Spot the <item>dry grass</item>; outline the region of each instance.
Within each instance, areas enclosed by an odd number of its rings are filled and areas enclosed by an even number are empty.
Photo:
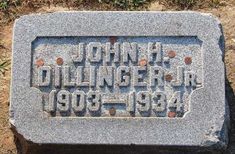
[[[211,7],[217,7],[226,5],[230,3],[230,1],[212,0],[0,0],[0,25],[6,24],[10,22],[14,21],[14,19],[25,13],[35,12],[37,10],[43,7],[49,7],[47,8],[56,7],[61,7],[76,10],[147,10],[148,6],[153,2],[157,2],[161,5],[164,5],[166,9],[184,10],[187,9],[195,9]]]
[[[1,154],[5,154],[16,153],[15,148],[13,135],[9,128],[8,117],[9,97],[10,74],[10,66],[8,65],[3,69],[7,69],[4,73],[0,73],[0,152]],[[11,56],[11,38],[12,30],[11,25],[7,26],[4,26],[0,31],[1,44],[0,49],[0,59],[3,61],[10,60]]]

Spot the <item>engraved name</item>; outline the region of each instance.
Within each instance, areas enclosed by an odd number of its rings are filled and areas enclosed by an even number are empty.
[[[48,88],[47,93],[43,93],[44,110],[50,114],[55,116],[59,115],[66,116],[74,115],[83,117],[84,116],[135,116],[148,117],[153,115],[163,117],[182,117],[188,109],[185,109],[188,104],[189,94],[182,90],[182,86],[191,91],[201,86],[197,81],[197,75],[193,70],[189,69],[185,65],[190,65],[191,59],[187,60],[184,65],[180,65],[174,68],[170,71],[166,68],[170,66],[170,61],[176,56],[170,52],[167,56],[163,54],[161,42],[148,42],[146,45],[146,51],[142,51],[137,42],[108,42],[104,43],[98,42],[91,42],[87,43],[79,43],[77,49],[69,54],[69,60],[65,61],[60,57],[60,62],[40,65],[36,66],[36,73],[34,81],[35,87],[44,90]],[[170,95],[164,89],[169,88],[173,89]]]

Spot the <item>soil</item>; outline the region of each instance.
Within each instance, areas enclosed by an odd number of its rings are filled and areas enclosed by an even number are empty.
[[[216,8],[208,7],[201,9],[194,9],[194,11],[198,11],[202,12],[211,13],[218,17],[222,24],[226,41],[226,50],[224,59],[226,67],[226,78],[227,76],[226,86],[228,101],[230,105],[231,121],[235,120],[233,112],[235,108],[234,106],[235,100],[234,94],[235,90],[235,0],[223,2],[223,5]],[[85,3],[79,7],[74,8],[72,7],[67,7],[70,5],[61,5],[57,6],[51,5],[49,6],[48,4],[31,7],[27,6],[17,7],[16,11],[13,11],[14,13],[6,15],[0,12],[0,62],[6,60],[11,60],[12,31],[13,24],[15,16],[19,16],[24,14],[35,13],[40,13],[60,11],[69,10],[120,10],[111,6],[103,4],[94,3],[93,5],[89,5]],[[17,153],[13,134],[10,128],[8,120],[8,112],[10,99],[9,97],[11,74],[11,69],[8,65],[7,70],[4,74],[0,74],[0,154],[13,154]],[[179,10],[179,8],[165,5],[154,1],[142,9],[147,10],[156,11],[175,10]],[[235,146],[235,139],[230,138],[230,152]],[[235,133],[235,127],[232,123],[231,129],[231,133]]]

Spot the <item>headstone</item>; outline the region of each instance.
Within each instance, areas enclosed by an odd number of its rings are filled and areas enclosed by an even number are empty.
[[[34,143],[47,144],[79,144],[124,145],[183,146],[224,148],[227,144],[227,128],[226,121],[227,114],[225,96],[225,84],[223,55],[224,51],[222,30],[219,22],[211,15],[192,12],[167,12],[163,13],[159,12],[61,12],[57,13],[23,16],[15,22],[14,31],[10,118],[10,122],[25,139]]]

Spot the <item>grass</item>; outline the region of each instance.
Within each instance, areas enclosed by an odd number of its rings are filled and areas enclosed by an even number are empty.
[[[139,7],[144,6],[142,5],[146,4],[150,2],[150,0],[97,0],[101,3],[104,3],[118,7],[123,9],[130,10],[137,9]]]
[[[209,4],[211,7],[218,7],[222,5],[224,5],[224,2],[223,4],[221,0],[211,0]]]
[[[197,4],[197,0],[170,0],[167,2],[171,5],[175,5],[181,8],[182,9],[187,9],[191,8]]]
[[[110,10],[142,10],[152,2],[158,2],[170,8],[176,8],[179,10],[191,9],[195,8],[208,7],[218,7],[221,3],[222,0],[43,0],[45,1],[37,0],[0,0],[0,14],[1,12],[4,14],[10,16],[14,16],[13,18],[17,17],[19,11],[18,8],[20,7],[26,9],[40,8],[42,6],[46,6],[50,7],[52,5],[56,6],[57,5],[67,7],[80,8],[78,7],[95,6],[101,8],[103,8],[103,10],[107,10],[104,8],[113,8]]]
[[[174,6],[180,10],[188,10],[198,8],[203,8],[207,7],[216,8],[222,5],[224,5],[224,2],[220,0],[164,0],[164,2],[167,6],[171,7]]]
[[[7,11],[11,6],[15,6],[20,5],[20,4],[22,0],[0,0],[0,11]]]
[[[8,6],[8,2],[4,0],[5,1],[0,1],[0,10],[4,10],[2,11],[7,10]]]
[[[9,60],[5,60],[5,61],[0,62],[0,73],[3,75],[5,75],[5,72],[8,71],[8,66],[10,65],[10,61]]]
[[[19,6],[28,6],[32,7],[46,5],[51,5],[64,4],[68,7],[77,7],[80,5],[84,4],[88,5],[92,5],[95,3],[99,3],[100,5],[104,4],[115,7],[120,8],[125,10],[129,10],[136,9],[143,6],[151,1],[152,0],[47,0],[44,2],[45,1],[36,0],[32,1],[26,0],[0,0],[0,11],[5,12],[11,10],[11,8],[13,8]]]

